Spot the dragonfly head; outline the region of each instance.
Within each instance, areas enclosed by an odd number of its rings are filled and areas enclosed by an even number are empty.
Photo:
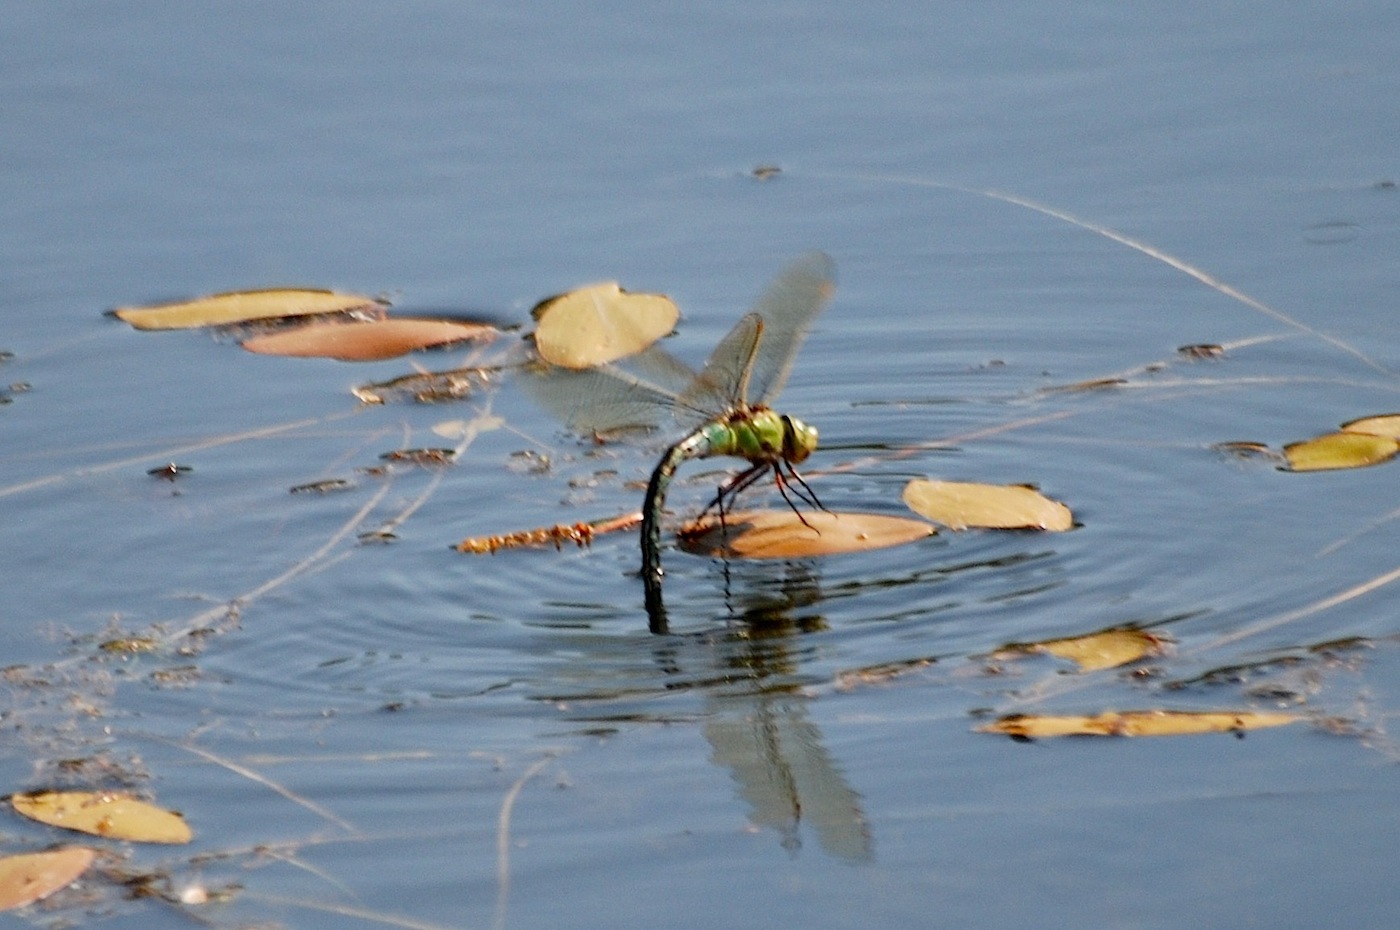
[[[817,429],[796,418],[782,414],[783,430],[783,456],[786,461],[794,464],[803,462],[818,446],[818,433]]]

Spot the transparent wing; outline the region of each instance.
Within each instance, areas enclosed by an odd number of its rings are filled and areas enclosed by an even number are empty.
[[[812,252],[799,257],[784,270],[761,296],[753,308],[753,313],[763,317],[762,335],[748,380],[746,399],[753,403],[767,403],[777,396],[785,385],[796,354],[813,320],[830,300],[835,288],[835,267],[830,257],[820,252]]]
[[[711,353],[701,372],[681,395],[682,401],[687,408],[713,417],[725,413],[743,403],[747,395],[748,382],[753,363],[764,336],[764,321],[755,313],[750,313],[740,320],[723,338]]]
[[[542,408],[574,430],[581,432],[608,433],[622,430],[654,428],[666,424],[675,395],[622,370],[608,366],[594,369],[572,370],[553,367],[530,372],[520,379],[521,386]]]
[[[826,255],[815,252],[802,256],[784,270],[757,302],[753,311],[738,322],[714,348],[700,375],[657,346],[617,363],[579,371],[547,367],[522,377],[522,386],[542,407],[576,431],[603,433],[676,424],[689,429],[747,402],[766,403],[782,389],[802,339],[813,318],[825,305],[833,291],[834,265]]]
[[[626,360],[592,369],[574,370],[545,366],[528,369],[520,382],[525,391],[545,410],[576,431],[606,433],[630,429],[646,429],[669,426],[675,422],[688,427],[707,418],[704,411],[689,410],[679,394],[697,379],[695,371],[658,347],[653,347]]]

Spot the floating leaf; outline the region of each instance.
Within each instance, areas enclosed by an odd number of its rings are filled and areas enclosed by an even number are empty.
[[[670,298],[659,294],[632,294],[621,289],[617,282],[603,282],[578,289],[542,302],[532,311],[538,323],[533,339],[541,357],[551,364],[570,369],[591,368],[637,353],[673,330],[679,318],[679,310]]]
[[[1004,651],[1017,652],[1043,652],[1074,662],[1085,672],[1117,667],[1162,651],[1163,639],[1143,630],[1123,628],[1102,631],[1082,636],[1008,645]]]
[[[1373,465],[1391,459],[1400,449],[1400,442],[1393,438],[1357,432],[1337,432],[1285,446],[1284,453],[1290,470],[1298,472],[1358,468]]]
[[[373,297],[315,289],[290,289],[282,288],[221,293],[191,300],[138,307],[120,307],[109,313],[141,330],[163,330],[228,325],[256,320],[336,313],[367,308],[381,309],[384,305]]]
[[[1343,424],[1341,428],[1344,432],[1360,433],[1400,439],[1400,414],[1385,414],[1353,420]]]
[[[86,871],[94,860],[95,851],[89,848],[75,846],[39,853],[16,855],[0,858],[0,911],[22,907],[40,900],[69,885]]]
[[[977,728],[977,732],[999,733],[1025,739],[1045,738],[1072,735],[1127,736],[1183,735],[1213,732],[1242,732],[1247,730],[1286,725],[1302,719],[1292,714],[1244,712],[1200,712],[1148,710],[1123,712],[1107,712],[1092,716],[1011,715]]]
[[[403,318],[345,322],[321,322],[250,338],[241,343],[244,349],[261,354],[295,357],[322,357],[348,361],[373,361],[397,357],[412,351],[470,340],[488,341],[499,331],[486,324],[447,320]]]
[[[191,842],[192,832],[181,815],[155,806],[122,793],[71,791],[47,791],[28,794],[16,794],[11,797],[12,806],[20,814],[49,825],[110,838],[139,842],[181,844]]]
[[[884,515],[861,513],[806,512],[800,516],[790,510],[739,512],[726,515],[724,528],[715,520],[685,528],[680,535],[681,547],[690,552],[728,558],[800,558],[872,550],[899,545],[933,535],[937,530],[922,521]]]
[[[995,485],[916,479],[906,484],[902,500],[915,512],[951,529],[960,530],[968,528],[1066,530],[1073,528],[1073,517],[1069,508],[1063,504],[1045,497],[1033,488],[1022,485]]]

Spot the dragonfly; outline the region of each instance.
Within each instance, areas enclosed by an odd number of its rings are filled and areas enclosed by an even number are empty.
[[[601,435],[671,423],[685,434],[668,447],[650,476],[642,511],[642,575],[655,629],[661,589],[661,519],[668,490],[680,466],[689,460],[722,456],[746,459],[750,467],[725,483],[707,509],[718,507],[722,520],[726,502],[770,472],[784,498],[796,509],[788,489],[820,507],[795,468],[816,450],[819,431],[799,419],[768,406],[786,384],[798,349],[815,317],[829,301],[834,290],[834,262],[822,252],[804,254],[785,268],[759,298],[751,310],[719,341],[698,373],[656,346],[621,362],[579,371],[551,368],[526,381],[527,390],[545,407],[574,430]]]

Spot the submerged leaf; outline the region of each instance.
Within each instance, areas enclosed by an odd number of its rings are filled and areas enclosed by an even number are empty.
[[[1215,451],[1225,456],[1243,461],[1248,460],[1261,459],[1282,462],[1283,458],[1280,454],[1270,449],[1266,444],[1255,441],[1225,441],[1214,444],[1211,448]]]
[[[462,399],[488,386],[499,369],[488,367],[465,367],[441,372],[417,372],[387,381],[366,384],[353,388],[352,392],[361,402],[369,404],[384,404],[394,400],[411,399],[421,403],[429,403]]]
[[[1224,350],[1221,345],[1212,343],[1198,343],[1178,347],[1177,352],[1187,358],[1194,359],[1218,359],[1224,355]]]
[[[1073,514],[1064,504],[1047,498],[1034,489],[1023,485],[994,485],[921,479],[915,479],[906,484],[902,500],[915,512],[953,530],[972,528],[1013,529],[1038,529],[1050,531],[1064,531],[1073,528]]]
[[[1342,431],[1390,437],[1400,440],[1400,414],[1391,414],[1371,416],[1350,421],[1341,426]]]
[[[1128,736],[1183,735],[1213,732],[1242,732],[1247,730],[1286,725],[1302,719],[1292,714],[1245,712],[1197,712],[1158,710],[1107,712],[1092,716],[1065,716],[1013,714],[977,728],[977,732],[1000,733],[1023,739],[1045,738],[1071,735]]]
[[[381,320],[340,323],[330,322],[314,323],[293,329],[250,338],[242,343],[243,348],[254,353],[294,357],[323,357],[346,361],[374,361],[397,357],[412,351],[470,340],[489,341],[499,331],[485,324],[448,320],[393,318]]]
[[[679,318],[679,310],[670,298],[660,294],[633,294],[621,289],[617,282],[603,282],[578,289],[541,302],[532,311],[538,323],[533,339],[541,357],[551,364],[570,369],[592,368],[637,353],[673,330]]]
[[[191,842],[192,833],[182,816],[121,793],[74,791],[48,791],[28,794],[16,794],[11,797],[12,807],[22,815],[49,825],[110,838],[139,842],[181,844]]]
[[[38,853],[7,856],[0,859],[0,911],[22,907],[40,900],[69,885],[86,871],[94,860],[95,851],[89,848],[74,846]]]
[[[1400,442],[1393,438],[1357,432],[1337,432],[1285,446],[1284,451],[1289,469],[1296,472],[1359,468],[1384,462],[1395,456],[1400,447]]]
[[[381,309],[385,304],[367,296],[316,289],[279,288],[221,293],[191,300],[137,307],[121,307],[109,312],[140,330],[164,330],[228,325],[256,320],[336,313],[365,308]]]
[[[680,535],[681,547],[690,552],[728,558],[800,558],[872,550],[904,544],[933,535],[937,530],[922,521],[877,514],[853,513],[806,512],[801,516],[791,510],[733,512],[726,515],[724,528],[715,520],[685,528]]]
[[[420,465],[424,467],[430,467],[451,465],[457,458],[457,450],[449,448],[414,448],[410,449],[398,449],[383,453],[379,457],[382,461]]]
[[[1047,640],[1038,642],[1009,644],[1005,650],[1013,652],[1041,652],[1074,662],[1085,672],[1117,667],[1160,652],[1164,641],[1157,636],[1139,629],[1122,628],[1102,631],[1081,636]]]

